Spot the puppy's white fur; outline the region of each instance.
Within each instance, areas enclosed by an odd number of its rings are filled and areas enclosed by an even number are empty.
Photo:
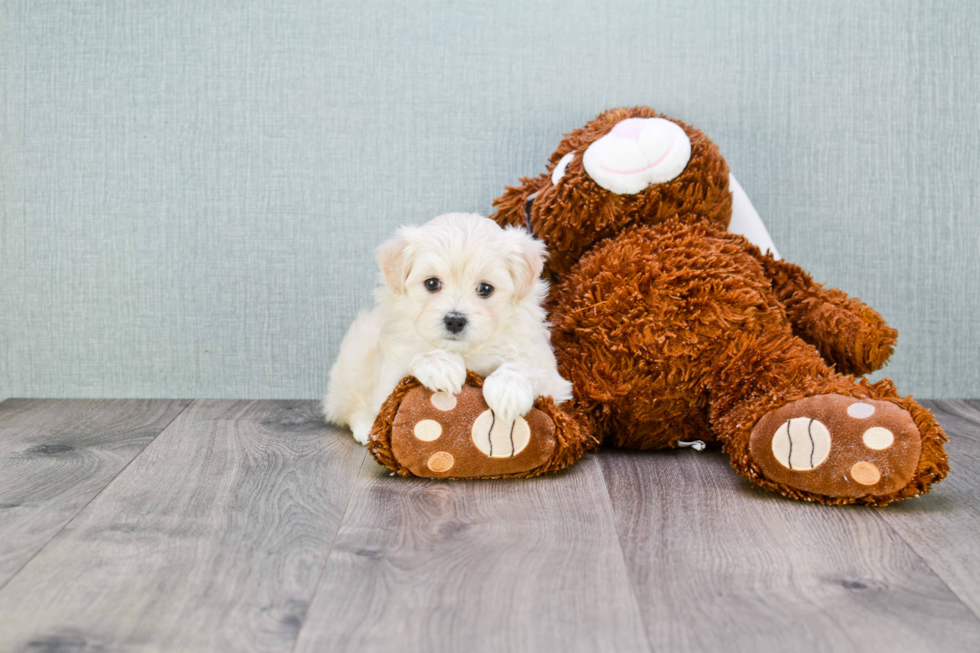
[[[507,423],[529,412],[537,395],[550,395],[557,403],[571,398],[571,384],[559,376],[542,303],[548,291],[547,282],[540,278],[546,247],[519,228],[500,228],[494,221],[474,214],[453,213],[440,216],[420,227],[401,227],[394,238],[378,248],[376,255],[385,282],[375,291],[376,305],[372,311],[362,311],[347,332],[332,371],[322,411],[329,421],[351,428],[357,441],[365,445],[380,407],[402,378],[411,374],[430,390],[459,394],[468,368],[485,377],[483,396],[498,418]],[[467,326],[454,335],[443,318],[450,313],[463,314]],[[492,295],[482,298],[476,291],[481,282],[494,287]],[[441,287],[436,293],[426,289],[426,279],[440,279]]]

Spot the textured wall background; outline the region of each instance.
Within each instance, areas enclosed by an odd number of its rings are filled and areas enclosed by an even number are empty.
[[[980,15],[974,3],[693,1],[428,3],[361,0],[343,4],[301,0],[246,2],[0,1],[0,396],[319,397],[343,332],[359,306],[368,305],[374,270],[371,250],[400,223],[423,221],[447,210],[487,211],[491,200],[522,174],[538,173],[561,135],[609,106],[647,104],[700,126],[719,144],[786,257],[877,307],[902,333],[889,373],[903,390],[925,397],[980,397],[980,111]]]

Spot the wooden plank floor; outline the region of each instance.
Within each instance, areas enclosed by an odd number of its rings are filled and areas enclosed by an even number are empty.
[[[189,403],[184,401],[91,400],[65,401],[11,399],[0,404],[0,588],[121,472]]]
[[[474,482],[437,482],[390,477],[345,433],[321,424],[314,402],[8,400],[0,405],[0,651],[671,651],[980,651],[980,401],[930,402],[950,436],[951,477],[927,496],[883,509],[827,507],[795,502],[757,490],[734,475],[722,453],[602,451],[561,474],[540,479]]]

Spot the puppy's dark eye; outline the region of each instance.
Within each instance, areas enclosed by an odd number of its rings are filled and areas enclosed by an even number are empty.
[[[439,291],[442,285],[441,281],[437,278],[428,278],[424,283],[427,290],[434,293]]]
[[[492,285],[485,283],[480,283],[477,288],[477,294],[482,297],[486,298],[492,295],[494,291],[494,287]]]

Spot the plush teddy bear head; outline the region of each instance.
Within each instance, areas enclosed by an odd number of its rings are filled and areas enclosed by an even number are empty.
[[[492,216],[501,225],[525,226],[546,243],[549,253],[547,268],[553,277],[566,273],[590,247],[599,241],[621,232],[631,226],[657,224],[679,215],[697,215],[726,229],[732,213],[728,168],[716,145],[700,131],[679,121],[664,117],[647,107],[609,109],[586,125],[567,134],[549,160],[548,172],[533,178],[522,178],[520,187],[507,187],[507,193],[493,202],[498,211]]]

